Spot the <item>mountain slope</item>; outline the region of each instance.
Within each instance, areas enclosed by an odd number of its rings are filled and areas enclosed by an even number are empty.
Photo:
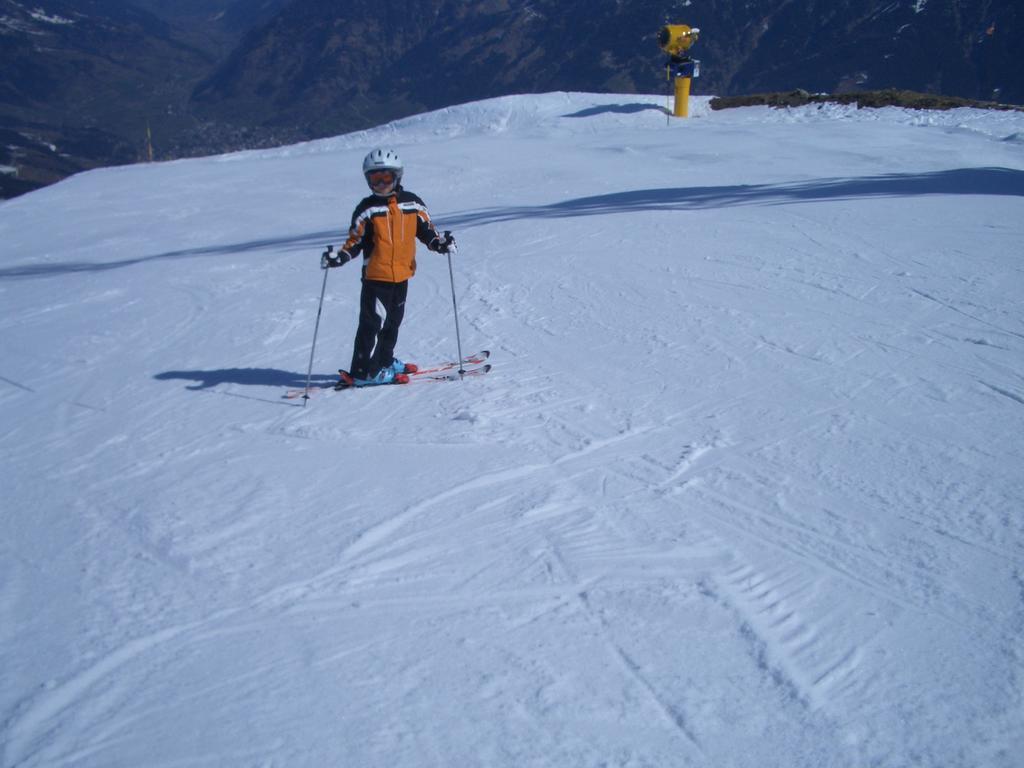
[[[284,9],[293,0],[221,0],[215,3],[208,0],[176,0],[172,4],[160,0],[124,0],[128,4],[143,9],[167,21],[177,25],[185,32],[204,33],[229,46],[234,44],[249,31],[264,24]]]
[[[693,53],[704,63],[694,92],[724,95],[769,91],[843,92],[891,87],[1002,102],[1023,103],[1021,13],[1015,0],[930,0],[837,2],[822,0],[704,0],[700,4],[563,0],[497,0],[468,4],[451,0],[406,0],[382,5],[364,0],[230,0],[164,3],[153,0],[46,0],[40,3],[0,0],[0,128],[14,139],[0,147],[0,195],[9,196],[90,167],[131,162],[148,156],[147,123],[157,160],[277,145],[363,128],[411,114],[498,95],[556,90],[655,93],[667,90],[663,57],[654,40],[665,21],[691,23],[704,31]]]
[[[495,95],[563,89],[653,93],[666,89],[663,57],[654,40],[664,21],[686,22],[704,31],[692,54],[704,62],[695,91],[722,95],[802,88],[817,93],[894,87],[973,98],[1024,103],[1024,84],[1019,66],[1024,28],[1017,4],[1009,0],[936,0],[912,3],[872,2],[838,3],[822,0],[710,0],[697,6],[688,3],[669,8],[654,2],[608,3],[501,0],[468,5],[447,0],[410,0],[385,6],[364,0],[339,5],[325,0],[309,0],[289,6],[270,23],[249,36],[195,92],[196,110],[223,121],[240,114],[254,124],[290,127],[312,138],[334,130],[359,128],[405,114]]]
[[[194,81],[214,63],[209,55],[181,41],[172,28],[152,15],[114,0],[47,0],[46,5],[0,0],[0,108],[0,126],[19,135],[0,162],[19,168],[19,180],[41,186],[67,174],[66,164],[75,170],[103,165],[132,162],[144,158],[148,122],[158,145],[194,121],[186,113],[188,95]]]
[[[941,114],[834,107],[713,111],[698,97],[690,121],[667,121],[659,98],[557,93],[467,104],[315,143],[197,160],[91,171],[1,205],[0,435],[4,496],[0,530],[0,765],[463,766],[1014,767],[1023,741],[1024,340],[1019,249],[1024,218],[1024,114],[961,110]],[[403,357],[426,363],[454,354],[453,284],[465,346],[491,348],[495,370],[472,381],[317,394],[305,409],[282,394],[304,383],[324,275],[317,267],[324,243],[338,243],[364,187],[360,159],[378,143],[396,148],[406,160],[405,180],[462,246],[453,262],[422,251],[399,343]],[[358,268],[328,272],[313,378],[326,383],[350,354],[358,307]]]

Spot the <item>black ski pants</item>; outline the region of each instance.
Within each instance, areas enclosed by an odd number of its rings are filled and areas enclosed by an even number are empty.
[[[368,378],[392,364],[400,326],[403,321],[409,282],[391,283],[363,279],[362,283],[359,322],[354,344],[353,356],[349,372],[354,378]]]

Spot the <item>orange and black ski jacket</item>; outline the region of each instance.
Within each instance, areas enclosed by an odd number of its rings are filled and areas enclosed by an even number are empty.
[[[354,257],[362,253],[364,258],[363,279],[392,283],[401,283],[412,277],[416,270],[416,238],[430,247],[436,246],[439,239],[424,203],[419,197],[399,186],[393,195],[386,197],[372,195],[362,200],[353,213],[351,226],[343,249]]]

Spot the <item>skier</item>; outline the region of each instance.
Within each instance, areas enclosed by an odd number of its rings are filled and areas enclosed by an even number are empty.
[[[425,204],[419,197],[402,187],[403,164],[397,153],[387,149],[374,149],[363,160],[363,174],[372,193],[355,207],[347,240],[338,252],[328,252],[323,255],[321,265],[324,269],[341,266],[361,253],[364,258],[359,319],[349,371],[340,371],[340,386],[363,386],[404,382],[417,368],[394,357],[394,351],[404,314],[409,280],[416,271],[415,238],[426,244],[429,250],[442,254],[455,254],[458,248],[450,231],[439,234],[432,223]]]

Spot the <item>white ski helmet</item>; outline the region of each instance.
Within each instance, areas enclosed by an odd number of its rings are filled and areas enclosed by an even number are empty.
[[[363,172],[368,184],[369,184],[368,174],[373,171],[380,170],[389,170],[393,172],[395,176],[395,187],[401,182],[403,171],[403,164],[398,154],[391,150],[378,148],[373,150],[364,158],[363,165]]]

